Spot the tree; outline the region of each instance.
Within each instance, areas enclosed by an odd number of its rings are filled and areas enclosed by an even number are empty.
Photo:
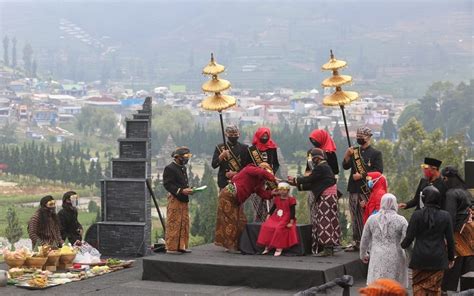
[[[32,63],[31,70],[31,76],[33,77],[37,77],[37,63],[35,58]]]
[[[17,65],[17,51],[16,47],[17,41],[15,36],[12,40],[12,56],[11,67],[15,69]]]
[[[90,200],[88,204],[88,212],[90,213],[94,213],[99,211],[99,208],[96,202],[92,200]]]
[[[23,59],[25,71],[27,75],[27,76],[31,76],[32,72],[32,60],[33,50],[30,44],[28,43],[24,46],[23,51]]]
[[[5,36],[3,40],[4,54],[4,62],[6,66],[9,66],[9,56],[8,52],[9,48],[9,40],[8,36]]]
[[[11,245],[11,250],[14,250],[14,244],[19,241],[23,234],[23,231],[18,219],[18,217],[14,208],[10,207],[9,207],[7,211],[6,220],[7,218],[7,226],[5,229],[5,235]]]

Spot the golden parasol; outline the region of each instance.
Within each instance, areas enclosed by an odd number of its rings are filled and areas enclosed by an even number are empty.
[[[207,66],[203,69],[202,73],[206,75],[212,75],[212,80],[205,82],[202,86],[202,91],[207,92],[214,93],[214,95],[207,97],[202,101],[201,106],[203,109],[213,111],[218,111],[220,119],[221,129],[223,140],[224,145],[226,145],[226,142],[222,115],[222,111],[236,105],[236,101],[234,97],[226,95],[221,94],[221,92],[226,90],[231,87],[231,83],[228,81],[223,79],[219,79],[218,74],[223,72],[226,68],[224,66],[220,65],[215,62],[213,53],[211,53],[211,60]]]
[[[216,63],[214,59],[213,53],[211,53],[211,60],[207,66],[203,69],[202,73],[206,75],[216,75],[221,73],[224,72],[225,68],[224,66]]]
[[[329,62],[325,63],[321,68],[323,69],[321,70],[336,70],[345,67],[347,64],[347,62],[342,60],[336,60],[333,53],[331,49],[330,52],[330,58]]]
[[[351,146],[345,113],[345,105],[350,103],[355,100],[359,98],[358,92],[348,91],[343,91],[341,86],[348,83],[352,81],[352,77],[347,75],[339,75],[338,70],[339,69],[346,66],[347,62],[340,60],[335,59],[334,55],[332,50],[330,50],[330,61],[322,66],[322,70],[332,70],[334,75],[326,79],[322,82],[322,86],[327,87],[335,87],[336,91],[332,95],[326,96],[323,100],[323,105],[328,106],[339,106],[342,112],[347,139],[349,147]]]

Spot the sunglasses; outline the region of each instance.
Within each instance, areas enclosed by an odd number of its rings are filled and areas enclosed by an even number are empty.
[[[182,157],[187,158],[188,158],[188,159],[192,157],[192,154],[191,153],[187,153],[183,155],[182,156]]]
[[[55,200],[51,200],[49,201],[45,204],[49,207],[55,206],[56,205],[56,201]]]

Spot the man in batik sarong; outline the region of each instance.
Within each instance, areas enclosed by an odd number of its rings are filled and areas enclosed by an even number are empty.
[[[168,200],[166,222],[166,237],[165,235],[167,254],[174,254],[190,253],[191,252],[188,248],[189,232],[189,210],[188,208],[189,196],[193,194],[193,190],[189,186],[186,165],[192,155],[188,147],[178,147],[172,154],[173,162],[166,166],[163,173],[163,185],[169,193]]]

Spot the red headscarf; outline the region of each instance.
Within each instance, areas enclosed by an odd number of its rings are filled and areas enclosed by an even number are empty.
[[[336,150],[336,146],[333,140],[327,131],[323,129],[316,129],[311,132],[311,133],[309,137],[310,138],[316,141],[321,144],[321,147],[318,148],[320,148],[326,152],[335,152]]]
[[[256,146],[257,147],[259,151],[265,151],[272,148],[277,148],[277,146],[275,142],[271,139],[271,133],[269,128],[265,127],[261,127],[259,128],[258,128],[254,135],[252,142],[252,144]],[[266,133],[267,133],[269,140],[265,144],[260,142],[260,138]]]
[[[376,182],[373,187],[370,194],[369,199],[366,205],[363,217],[363,223],[365,224],[370,215],[375,211],[380,211],[380,205],[382,197],[387,191],[387,182],[385,177],[379,172],[369,172],[367,175],[371,177],[373,181],[374,180],[380,177]]]

